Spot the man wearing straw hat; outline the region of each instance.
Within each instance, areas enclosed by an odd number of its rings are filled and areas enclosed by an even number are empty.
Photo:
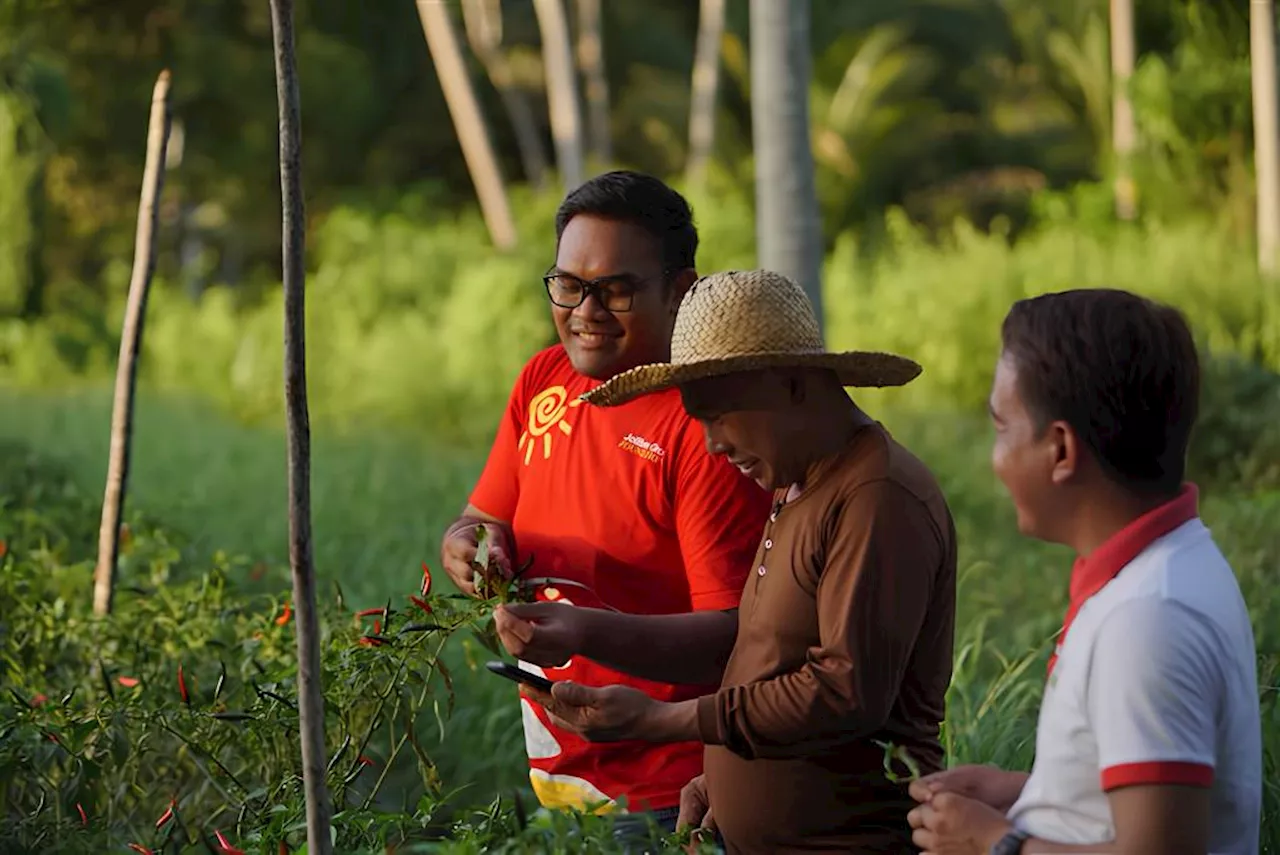
[[[591,403],[609,408],[671,386],[679,387],[685,409],[703,425],[707,447],[774,494],[774,502],[742,597],[735,640],[726,662],[719,648],[682,650],[679,667],[689,669],[702,659],[723,670],[719,690],[688,701],[661,702],[625,686],[590,687],[564,680],[549,693],[521,689],[547,709],[557,724],[593,740],[702,741],[706,774],[690,783],[682,797],[681,822],[719,831],[729,852],[914,852],[907,815],[914,802],[884,771],[885,745],[904,749],[923,775],[942,768],[939,729],[952,668],[956,556],[954,524],[942,492],[929,470],[850,400],[843,387],[901,386],[918,376],[919,365],[889,353],[826,353],[811,306],[799,287],[779,274],[757,270],[714,274],[692,285],[676,316],[670,361],[633,368],[583,396]],[[510,609],[526,627],[526,656],[576,639],[581,656],[593,656],[590,610],[536,604]],[[679,618],[636,619],[628,626],[632,646],[658,645]]]

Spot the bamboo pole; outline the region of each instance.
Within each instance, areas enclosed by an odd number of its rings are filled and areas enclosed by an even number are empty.
[[[312,547],[309,474],[310,460],[310,438],[305,369],[305,214],[301,169],[300,101],[294,45],[293,0],[270,0],[279,113],[279,145],[282,210],[282,275],[284,299],[284,392],[286,401],[289,533],[289,553],[293,584],[293,608],[296,619],[299,717],[307,828],[307,851],[313,855],[332,855],[331,804],[325,781],[324,699],[320,682],[320,650]]]
[[[1280,123],[1277,118],[1277,83],[1274,0],[1252,0],[1250,8],[1252,87],[1255,145],[1255,164],[1257,188],[1257,240],[1258,268],[1263,275],[1274,276],[1277,268],[1277,253],[1280,248],[1280,144]]]
[[[164,173],[164,160],[171,127],[169,96],[170,72],[166,69],[161,71],[153,88],[144,171],[136,229],[134,262],[126,305],[117,366],[110,435],[108,467],[100,525],[98,553],[94,581],[94,612],[99,615],[109,614],[112,608],[119,547],[119,531],[125,501],[130,458],[137,361],[141,346],[148,294],[155,265],[155,243]]]

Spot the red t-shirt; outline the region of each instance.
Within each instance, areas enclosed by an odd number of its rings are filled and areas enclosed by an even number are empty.
[[[675,389],[643,396],[615,409],[583,404],[577,396],[600,384],[574,371],[562,345],[535,354],[518,377],[485,467],[469,501],[478,509],[513,524],[517,565],[532,554],[534,561],[524,578],[537,583],[538,598],[644,615],[736,608],[769,511],[770,495],[724,460],[707,453],[701,427],[687,415]],[[678,806],[680,788],[703,771],[701,742],[658,744],[636,741],[592,744],[551,724],[543,707],[521,699],[532,786],[544,807],[580,807],[625,797],[630,811]],[[625,683],[664,701],[691,700],[718,687],[678,686],[631,677],[579,656],[561,668],[548,669],[546,676],[596,686]],[[544,670],[523,662],[520,666],[540,674]]]

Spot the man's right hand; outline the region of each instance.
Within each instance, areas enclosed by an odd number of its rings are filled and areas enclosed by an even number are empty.
[[[705,775],[699,775],[688,783],[682,790],[680,795],[679,812],[676,827],[677,832],[690,825],[694,828],[691,844],[687,851],[691,853],[696,852],[699,843],[713,839],[716,828],[706,789]]]
[[[446,572],[457,588],[464,594],[476,596],[473,561],[477,551],[477,529],[482,523],[477,521],[474,525],[463,527],[446,537],[441,546],[441,562]],[[483,523],[487,528],[490,560],[508,579],[512,574],[509,540],[505,526],[497,523]]]
[[[523,604],[505,604],[497,608],[494,613],[495,627],[500,640],[509,653],[518,659],[543,668],[555,668],[565,665],[573,655],[585,654],[587,609],[553,601]]]
[[[1007,812],[1020,795],[1028,777],[1027,773],[1006,771],[990,765],[962,765],[957,767],[922,777],[911,785],[911,796],[922,802],[939,793],[950,792],[979,801],[1002,812]]]

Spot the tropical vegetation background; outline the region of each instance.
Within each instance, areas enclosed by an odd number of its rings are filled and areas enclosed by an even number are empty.
[[[605,845],[589,821],[531,820],[515,688],[474,666],[488,655],[465,626],[481,626],[438,578],[428,601],[443,629],[359,644],[350,613],[389,602],[373,635],[413,625],[405,611],[481,463],[501,407],[523,360],[555,339],[538,277],[554,259],[553,211],[568,188],[609,167],[631,167],[664,176],[690,197],[701,234],[700,269],[793,264],[821,304],[829,344],[903,351],[926,366],[919,382],[862,401],[939,473],[958,519],[963,570],[957,668],[946,732],[951,759],[1027,767],[1045,658],[1065,604],[1068,555],[1021,539],[989,470],[983,409],[1003,314],[1014,298],[1067,287],[1116,285],[1183,307],[1199,335],[1209,372],[1191,466],[1204,491],[1204,516],[1236,567],[1255,621],[1268,767],[1263,851],[1280,853],[1280,604],[1275,585],[1280,539],[1280,287],[1274,278],[1275,18],[1250,19],[1249,0],[410,0],[298,0],[297,29],[307,221],[307,333],[315,562],[325,609],[325,663],[339,851],[532,851]],[[191,846],[217,828],[245,851],[296,851],[302,837],[287,556],[278,123],[268,0],[0,0],[0,658],[0,841],[5,851],[91,851]],[[121,322],[132,262],[152,86],[162,68],[172,72],[172,131],[165,157],[155,273],[145,320],[116,613],[99,621],[89,611]],[[808,65],[776,66],[784,38],[800,39]],[[232,702],[254,719],[194,719]],[[179,817],[152,827],[173,798]],[[786,26],[751,27],[770,13]],[[343,739],[369,733],[355,753]]]

